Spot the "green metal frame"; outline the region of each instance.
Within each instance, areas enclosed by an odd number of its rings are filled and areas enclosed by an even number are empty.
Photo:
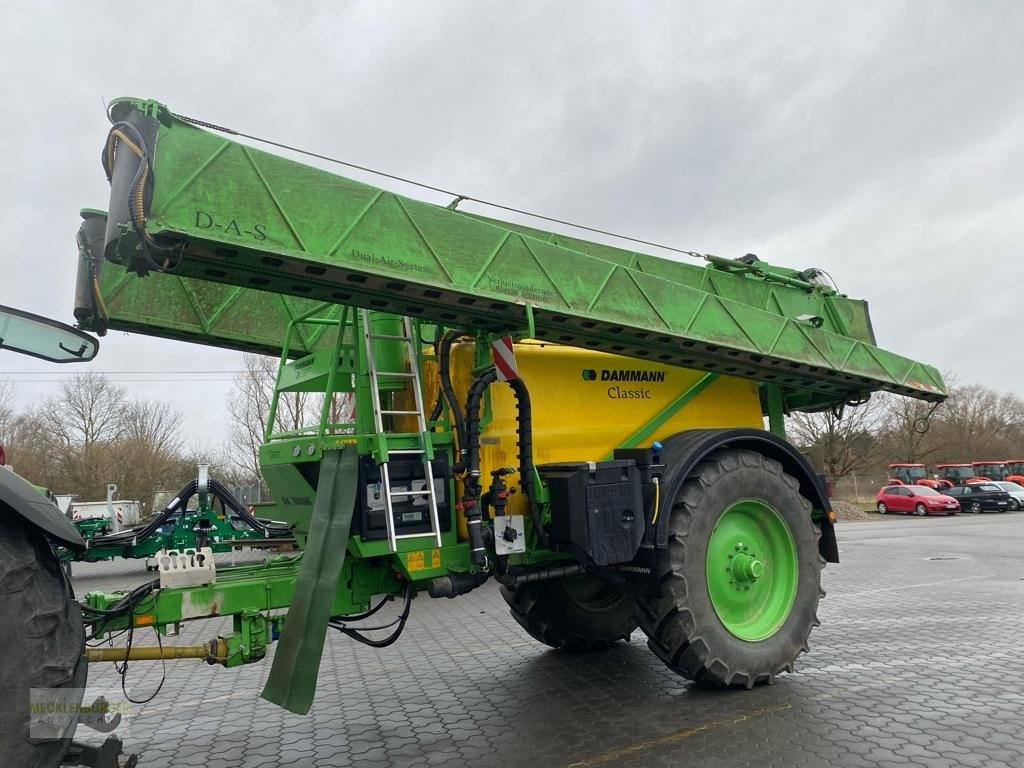
[[[258,614],[275,620],[279,632],[285,618],[277,612],[290,607],[303,555],[279,555],[257,565],[242,565],[218,570],[216,583],[200,586],[162,588],[156,591],[134,610],[131,616],[114,617],[100,625],[96,638],[131,627],[151,627],[163,635],[174,635],[179,624],[185,621],[226,616],[241,616]],[[393,572],[355,558],[347,558],[342,568],[340,583],[345,586],[337,590],[330,607],[332,613],[340,615],[366,610],[373,595],[401,592]],[[124,596],[95,591],[87,594],[84,601],[89,607],[108,610]],[[229,666],[263,657],[259,656],[251,659],[235,659]]]
[[[873,346],[866,307],[780,267],[715,259],[703,269],[550,235],[537,239],[514,225],[484,220],[394,194],[264,152],[186,123],[155,102],[125,99],[111,105],[114,115],[152,115],[159,135],[152,154],[154,185],[145,223],[146,236],[181,244],[174,257],[176,275],[347,305],[364,306],[456,326],[502,331],[527,326],[525,306],[530,304],[537,338],[780,384],[791,407],[823,408],[880,389],[929,400],[943,400],[945,387],[935,369]],[[107,259],[147,272],[153,265],[140,257],[138,233],[124,220],[106,249]],[[123,151],[116,162],[136,164],[135,157]],[[116,200],[111,209],[123,211],[124,201]],[[819,327],[803,317],[821,318]]]

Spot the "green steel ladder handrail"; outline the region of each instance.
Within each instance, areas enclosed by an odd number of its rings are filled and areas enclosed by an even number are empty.
[[[324,318],[315,316],[332,306],[328,303],[321,303],[298,315],[288,323],[284,336],[279,363],[276,383],[273,391],[263,440],[268,443],[276,439],[299,436],[314,436],[322,440],[331,428],[344,428],[350,425],[330,423],[329,419],[332,400],[336,390],[337,375],[344,345],[345,330],[351,314],[354,339],[356,316],[349,306],[344,306],[338,318]],[[302,325],[316,325],[336,328],[336,335],[331,350],[331,363],[328,368],[323,400],[318,425],[274,433],[273,428],[276,419],[281,391],[280,386],[284,374],[290,362],[292,340],[297,328]]]

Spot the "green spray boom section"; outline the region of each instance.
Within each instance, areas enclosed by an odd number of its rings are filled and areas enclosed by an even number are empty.
[[[818,408],[860,399],[878,389],[935,402],[945,398],[943,380],[934,368],[876,347],[865,304],[815,282],[809,273],[776,267],[759,260],[709,258],[706,266],[691,265],[470,214],[405,197],[268,153],[202,128],[153,101],[119,99],[111,105],[112,128],[103,156],[111,186],[110,215],[88,214],[80,238],[79,287],[75,313],[81,325],[102,332],[107,327],[266,353],[279,354],[287,321],[319,302],[363,307],[481,332],[519,331],[547,341],[779,384],[789,408]],[[311,335],[292,348],[300,355],[319,344]]]

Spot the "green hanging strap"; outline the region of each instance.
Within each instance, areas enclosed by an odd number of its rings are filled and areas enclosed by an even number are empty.
[[[267,682],[261,695],[265,699],[297,714],[307,714],[312,704],[332,604],[335,598],[345,556],[355,505],[357,487],[358,457],[356,445],[349,444],[339,451],[325,451],[321,464],[318,488],[311,521],[310,531],[287,617]]]

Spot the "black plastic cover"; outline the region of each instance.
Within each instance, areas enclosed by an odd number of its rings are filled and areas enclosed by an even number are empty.
[[[75,549],[84,549],[86,543],[72,522],[60,512],[56,505],[49,500],[33,486],[12,471],[0,467],[0,516],[19,516],[27,522],[37,527],[53,541]]]
[[[117,243],[121,236],[122,228],[132,229],[130,209],[131,203],[131,190],[143,159],[123,148],[116,153],[110,180],[111,189],[110,204],[106,225],[104,253],[109,257],[114,257],[117,252]],[[111,117],[118,123],[126,123],[136,130],[144,151],[150,158],[155,145],[159,127],[157,120],[136,110],[130,103],[115,103],[111,109]],[[144,263],[126,264],[129,268],[144,274],[146,270]],[[144,207],[148,214],[148,192],[144,199]],[[146,189],[152,189],[152,177]],[[111,261],[120,262],[118,258],[111,258]]]
[[[571,551],[584,560],[599,566],[628,562],[634,558],[645,532],[646,524],[639,470],[633,460],[538,465],[537,469],[548,490],[551,510],[550,539]]]
[[[107,217],[102,213],[91,211],[82,211],[83,221],[78,232],[79,252],[76,280],[74,316],[81,327],[96,331],[102,335],[106,333],[106,327],[102,314],[96,304],[90,267],[87,256],[92,258],[92,270],[98,283],[102,272],[107,222]]]

